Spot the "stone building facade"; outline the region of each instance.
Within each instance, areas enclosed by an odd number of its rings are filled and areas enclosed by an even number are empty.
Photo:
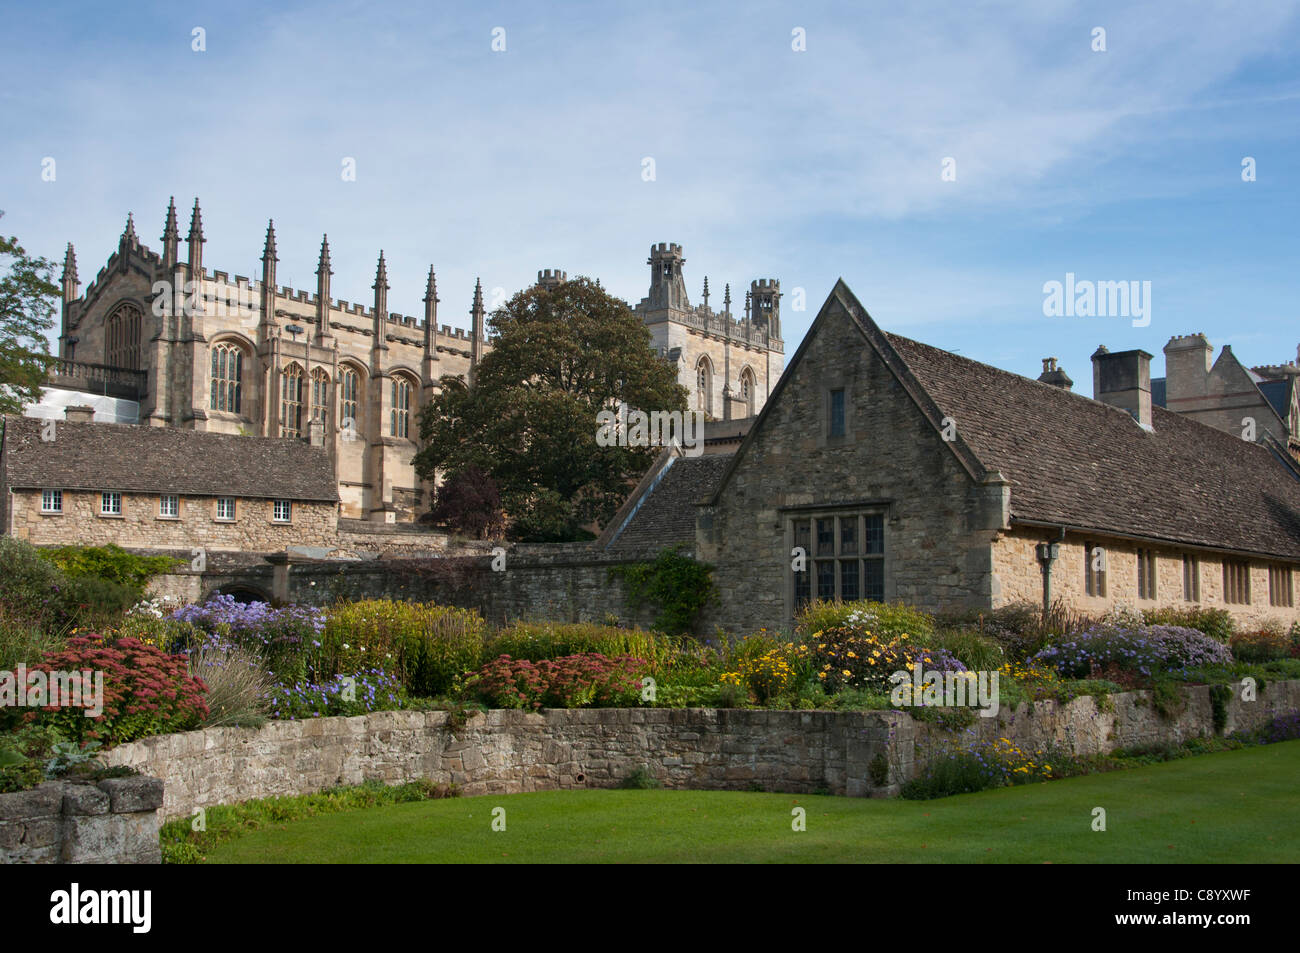
[[[315,294],[277,284],[275,226],[267,225],[260,281],[204,267],[201,212],[196,199],[182,256],[176,208],[169,204],[160,254],[141,244],[130,216],[115,252],[84,292],[80,291],[74,250],[69,244],[64,264],[62,326],[55,375],[66,386],[97,392],[96,379],[128,375],[142,425],[305,441],[325,447],[336,473],[344,516],[389,523],[413,519],[425,492],[411,463],[418,448],[418,409],[435,394],[442,376],[468,377],[488,347],[481,282],[474,289],[469,332],[438,324],[438,295],[432,266],[427,276],[422,319],[389,311],[386,262],[380,252],[370,307],[332,297],[328,237],[321,242]]]
[[[277,552],[292,546],[337,546],[338,496],[327,450],[303,442],[76,420],[61,422],[7,415],[0,441],[0,532],[40,545],[117,545],[128,548],[187,553],[195,549],[217,552]]]
[[[1166,363],[1166,377],[1152,380],[1153,401],[1158,405],[1185,415],[1206,425],[1240,436],[1245,433],[1269,434],[1287,446],[1290,453],[1300,459],[1300,371],[1300,349],[1297,362],[1247,368],[1237,359],[1230,345],[1223,346],[1216,360],[1213,356],[1213,347],[1203,333],[1172,337],[1163,349]]]
[[[784,348],[780,327],[780,282],[775,279],[755,279],[746,293],[743,319],[733,316],[730,284],[725,285],[721,312],[710,308],[708,278],[704,279],[702,304],[691,306],[683,278],[684,258],[680,244],[660,242],[650,248],[651,283],[648,294],[634,309],[651,331],[655,351],[676,365],[679,383],[691,394],[692,409],[704,410],[709,419],[730,421],[754,417],[762,408],[784,368]]]
[[[383,523],[410,522],[427,507],[430,489],[415,474],[419,409],[439,391],[442,377],[469,379],[489,347],[481,281],[474,287],[468,331],[438,324],[439,299],[432,265],[428,272],[420,319],[389,311],[387,266],[380,251],[370,306],[332,298],[329,239],[322,239],[314,294],[278,285],[275,225],[267,225],[260,280],[206,268],[201,212],[195,200],[183,253],[175,202],[169,204],[159,253],[141,243],[130,215],[115,252],[82,292],[73,246],[67,247],[62,278],[63,305],[59,352],[43,404],[33,415],[57,416],[67,404],[94,404],[97,420],[130,421],[157,427],[302,440],[325,448],[334,467],[343,517]],[[680,245],[661,243],[651,251],[652,278],[649,296],[635,309],[651,330],[657,353],[677,364],[679,380],[695,394],[696,405],[718,421],[751,418],[760,408],[783,367],[778,281],[765,279],[751,283],[744,320],[732,318],[729,285],[721,313],[704,305],[691,307],[684,290]],[[552,287],[566,280],[565,272],[548,268],[538,273],[538,285]]]
[[[709,492],[695,498],[694,553],[714,566],[721,595],[715,621],[735,630],[788,625],[801,604],[812,598],[901,600],[933,610],[992,608],[1016,602],[1064,601],[1075,608],[1097,614],[1119,603],[1144,608],[1198,605],[1224,607],[1242,621],[1270,617],[1289,623],[1297,619],[1293,580],[1300,565],[1300,469],[1281,443],[1264,435],[1253,443],[1152,405],[1148,354],[1138,351],[1094,354],[1095,400],[881,331],[842,282],[836,286],[770,399]],[[643,488],[645,498],[629,511],[654,513],[653,488]],[[686,535],[676,519],[667,535]]]

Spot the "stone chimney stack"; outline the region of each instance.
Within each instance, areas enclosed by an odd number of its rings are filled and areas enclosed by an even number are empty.
[[[1043,358],[1043,372],[1036,380],[1068,391],[1072,389],[1073,382],[1064,371],[1058,367],[1057,358],[1053,357]]]
[[[1171,337],[1163,349],[1166,368],[1166,393],[1165,406],[1175,410],[1182,410],[1178,402],[1206,396],[1208,392],[1213,349],[1206,336],[1199,332],[1194,334]]]
[[[1111,353],[1103,345],[1092,355],[1094,384],[1094,399],[1126,411],[1144,428],[1150,429],[1152,424],[1152,408],[1150,378],[1150,362],[1152,355],[1140,349]]]
[[[93,423],[94,408],[84,405],[71,405],[64,408],[65,419],[68,423]]]

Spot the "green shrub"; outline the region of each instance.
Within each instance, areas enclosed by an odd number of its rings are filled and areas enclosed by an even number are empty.
[[[394,673],[413,696],[433,697],[450,693],[463,675],[478,668],[484,656],[485,623],[476,611],[430,604],[372,600],[338,604],[329,611],[322,637],[322,675],[348,675],[373,667]]]
[[[945,649],[972,671],[998,671],[1006,662],[1007,653],[1003,646],[994,639],[981,633],[977,629],[961,628],[939,628],[931,642],[929,647]]]
[[[160,618],[150,614],[129,610],[126,615],[111,628],[111,635],[116,638],[135,638],[142,642],[173,653],[201,643],[204,635],[193,623],[173,618]]]
[[[1058,599],[1045,615],[1040,604],[1025,602],[1014,603],[991,610],[977,609],[942,614],[937,621],[941,628],[972,630],[979,636],[993,641],[1002,648],[1005,661],[1020,662],[1034,655],[1054,636],[1066,636],[1082,631],[1092,625],[1095,620]]]
[[[516,621],[496,632],[487,643],[486,654],[491,657],[508,655],[515,659],[534,661],[552,659],[584,653],[596,653],[608,656],[631,656],[648,662],[665,663],[674,658],[674,641],[637,628],[623,628],[592,623],[561,623]]]
[[[877,753],[869,764],[868,769],[869,777],[875,787],[882,787],[887,784],[889,775],[889,765],[884,753]]]
[[[662,787],[662,783],[649,771],[648,767],[641,767],[632,771],[620,782],[619,787],[625,789],[657,789]]]
[[[68,582],[66,575],[50,562],[42,558],[39,550],[28,542],[0,535],[0,607],[6,621],[19,622],[24,621],[43,628],[59,628],[66,620],[64,591]]]
[[[1221,642],[1228,642],[1234,634],[1235,624],[1231,614],[1227,609],[1196,606],[1185,608],[1166,607],[1143,610],[1143,620],[1150,625],[1168,625],[1195,629]]]
[[[655,624],[657,628],[672,635],[692,634],[700,612],[718,596],[711,574],[713,567],[685,555],[675,548],[662,551],[654,561],[617,566],[610,569],[611,576],[619,576],[626,582],[628,603],[635,609],[649,602],[656,607],[657,613]]]
[[[851,627],[856,630],[868,632],[879,641],[891,641],[906,635],[913,644],[929,646],[934,635],[934,620],[930,615],[914,607],[901,603],[883,603],[866,600],[846,602],[831,602],[816,599],[799,612],[796,618],[796,632],[810,642],[816,640],[818,632],[832,628]]]
[[[30,619],[4,605],[0,605],[0,671],[12,671],[20,663],[29,665],[38,662],[45,653],[61,649],[65,642],[63,635],[51,633]]]
[[[63,741],[63,736],[51,725],[38,724],[25,726],[13,732],[0,735],[0,793],[4,793],[24,790],[37,786],[46,779],[45,764],[54,755],[55,747]]]
[[[92,577],[108,581],[140,593],[151,578],[175,567],[179,561],[168,556],[144,556],[131,553],[114,544],[99,547],[68,546],[42,550],[40,554],[70,577]]]
[[[1152,703],[1155,710],[1162,719],[1169,720],[1174,719],[1185,710],[1187,702],[1180,683],[1163,679],[1159,679],[1152,684]]]
[[[69,577],[64,592],[64,610],[66,617],[82,627],[103,628],[119,621],[128,610],[139,601],[142,593],[139,589],[97,576],[86,575]]]
[[[1292,653],[1292,644],[1290,635],[1275,628],[1266,628],[1255,631],[1239,632],[1233,635],[1229,643],[1234,659],[1245,662],[1268,662],[1290,657]]]
[[[1209,692],[1214,730],[1216,734],[1222,734],[1227,725],[1227,707],[1234,694],[1231,686],[1220,684],[1210,685]]]

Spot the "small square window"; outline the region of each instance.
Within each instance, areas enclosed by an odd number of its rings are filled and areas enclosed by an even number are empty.
[[[291,521],[291,501],[285,500],[275,500],[273,504],[273,521],[286,523]]]
[[[122,507],[121,494],[118,492],[106,492],[101,493],[101,515],[112,515],[114,516],[122,514]]]
[[[236,517],[235,498],[218,498],[216,502],[216,519],[224,521],[234,521]]]
[[[166,518],[179,518],[179,497],[176,495],[162,495],[160,498],[160,516]]]
[[[62,491],[56,489],[42,490],[41,513],[62,513]]]

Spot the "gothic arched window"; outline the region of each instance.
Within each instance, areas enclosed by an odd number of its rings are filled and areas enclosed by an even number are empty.
[[[211,380],[210,409],[237,414],[241,413],[243,350],[237,345],[229,342],[216,344],[211,350]]]
[[[283,369],[281,379],[280,436],[298,438],[302,436],[303,384],[303,370],[298,364],[293,363]]]
[[[713,387],[713,370],[709,360],[706,356],[700,358],[697,364],[696,397],[697,409],[702,410],[711,416],[713,411],[712,395]]]
[[[314,368],[311,374],[311,391],[310,420],[326,423],[328,418],[329,396],[330,379],[328,373],[322,368]]]
[[[740,378],[740,397],[746,406],[748,416],[753,416],[755,411],[755,404],[754,400],[755,390],[755,384],[753,372],[748,368],[742,370]]]
[[[343,366],[340,371],[340,429],[346,434],[354,434],[359,430],[361,401],[360,396],[360,374],[355,368]]]
[[[392,383],[391,435],[396,437],[409,438],[412,384],[408,378],[398,375],[393,375]]]
[[[141,369],[141,355],[142,315],[138,308],[130,304],[119,307],[105,322],[105,363],[113,367],[137,370]]]

